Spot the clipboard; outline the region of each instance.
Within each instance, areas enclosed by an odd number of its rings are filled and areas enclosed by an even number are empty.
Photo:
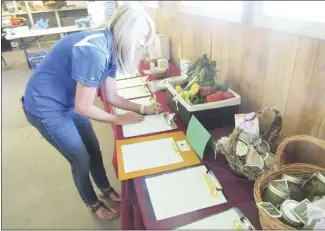
[[[140,76],[142,77],[138,77],[126,79],[120,79],[116,81],[116,84],[117,90],[127,88],[138,86],[142,86],[147,84],[146,83],[148,78],[148,76]]]
[[[133,124],[125,125],[122,126],[123,134],[124,137],[126,138],[138,136],[164,132],[177,129],[177,125],[173,119],[170,119],[170,114],[168,113],[160,113],[162,114],[152,115],[148,115],[144,116],[144,120],[142,122]]]
[[[146,86],[135,86],[137,87],[133,87],[120,89],[117,90],[117,94],[122,97],[128,100],[131,99],[139,98],[147,96],[150,96],[151,94],[149,90]]]
[[[183,215],[199,210],[223,204],[227,204],[228,201],[225,196],[221,191],[217,191],[213,184],[209,179],[205,178],[207,169],[205,165],[197,165],[184,168],[144,177],[143,184],[146,188],[146,195],[148,203],[148,207],[149,211],[152,211],[153,219],[159,221],[172,218],[176,216]],[[165,191],[163,190],[167,187],[169,190]]]
[[[125,145],[134,144],[144,142],[151,141],[168,138],[173,138],[176,143],[180,141],[187,140],[186,135],[182,131],[176,132],[162,134],[151,136],[134,138],[125,140],[116,140],[116,147],[118,167],[118,180],[125,180],[134,178],[163,172],[177,169],[194,165],[199,164],[201,160],[197,156],[193,149],[190,145],[188,141],[187,141],[188,147],[189,145],[189,150],[178,151],[181,156],[182,156],[183,160],[182,162],[172,164],[153,168],[147,169],[131,172],[126,173],[124,166],[122,150],[122,146]]]
[[[219,213],[213,214],[197,221],[195,221],[189,224],[176,228],[177,229],[188,229],[220,229],[243,230],[255,230],[255,228],[250,222],[239,209],[235,207],[234,207]]]

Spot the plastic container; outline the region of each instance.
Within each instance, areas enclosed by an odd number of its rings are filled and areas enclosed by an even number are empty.
[[[234,125],[234,114],[237,114],[241,103],[241,97],[236,93],[230,89],[227,90],[233,93],[234,97],[233,98],[216,102],[206,103],[195,105],[191,105],[187,104],[185,100],[181,98],[172,85],[166,80],[166,88],[167,104],[172,111],[178,115],[183,123],[187,127],[188,124],[192,115],[194,115],[206,129],[211,129],[228,125]]]
[[[289,198],[290,194],[289,195],[289,191],[284,188],[280,187],[281,186],[275,183],[276,182],[271,182],[267,187],[264,192],[263,197],[263,202],[269,202],[275,206],[277,207],[281,205],[285,200]]]
[[[323,174],[319,173],[315,173],[303,186],[303,188],[306,194],[307,198],[311,201],[315,198],[314,197],[318,196],[322,197],[325,196],[325,177]]]
[[[294,200],[285,200],[282,204],[280,208],[281,212],[282,212],[282,216],[285,222],[290,225],[294,227],[298,227],[303,225],[303,223],[298,219],[295,216],[291,211],[294,208],[300,203]]]
[[[290,194],[290,198],[294,200],[299,202],[305,199],[305,194],[303,188],[302,189],[303,180],[304,179],[300,178],[285,174],[283,174],[282,177],[282,179],[286,180],[287,182]]]

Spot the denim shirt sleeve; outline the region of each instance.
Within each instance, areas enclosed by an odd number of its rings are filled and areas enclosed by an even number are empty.
[[[85,85],[89,87],[98,87],[99,83],[106,73],[106,58],[103,52],[97,48],[92,46],[75,46],[72,48],[71,63],[72,64],[71,73],[72,79]]]

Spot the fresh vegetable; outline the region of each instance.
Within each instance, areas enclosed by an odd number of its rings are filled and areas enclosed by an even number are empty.
[[[207,77],[207,69],[208,68],[204,67],[200,70],[199,78],[200,82],[203,82]]]
[[[182,92],[182,90],[181,86],[177,85],[175,88],[175,89],[177,92],[178,93]]]
[[[198,95],[191,95],[190,93],[189,100],[193,103],[197,98],[198,100]]]
[[[185,95],[184,92],[180,92],[179,94],[181,98],[185,99]]]
[[[198,77],[196,76],[190,81],[189,82],[184,89],[186,91],[188,91],[195,82],[198,82]]]
[[[233,93],[229,92],[223,92],[223,99],[226,99],[224,100],[229,99],[234,97]]]
[[[224,80],[219,86],[219,90],[225,92],[227,92],[228,88],[229,82],[228,80]]]
[[[214,80],[215,78],[215,71],[212,69],[208,69],[207,75],[207,79],[209,79]]]
[[[190,105],[192,105],[192,102],[187,98],[185,98],[185,101]]]
[[[206,103],[215,102],[223,100],[223,92],[219,91],[216,92],[216,93],[209,95],[206,97]]]
[[[215,88],[211,87],[200,87],[199,94],[201,97],[205,97],[214,93],[217,91]]]
[[[201,100],[202,99],[198,98],[197,99],[193,101],[193,103],[194,105],[201,104]]]
[[[189,67],[187,71],[187,75],[190,76],[195,72],[197,67],[200,63],[202,58],[201,57],[197,57],[199,58],[191,65]]]
[[[221,84],[217,83],[213,86],[216,90],[217,91],[221,90],[220,89],[220,85]]]
[[[194,96],[195,95],[197,95],[198,91],[199,93],[200,85],[198,83],[194,83],[191,87],[189,93],[190,91],[190,94]]]
[[[215,83],[214,79],[207,79],[205,80],[200,82],[200,85],[203,87],[209,86],[212,87],[216,84]]]
[[[217,62],[213,61],[210,62],[208,57],[207,54],[205,54],[201,56],[203,57],[198,57],[196,61],[190,65],[187,71],[187,76],[188,76],[185,81],[187,84],[185,90],[189,90],[191,84],[192,84],[197,81],[202,86],[212,86],[215,84],[216,76],[216,63]],[[195,78],[196,79],[193,83],[192,80]]]
[[[189,98],[190,94],[189,95],[189,91],[183,91],[185,100],[187,98]]]
[[[188,104],[192,105],[192,102],[190,100],[190,95],[189,91],[184,91],[182,92],[184,95],[184,99]]]
[[[215,60],[209,60],[207,53],[202,55],[202,56],[197,58],[187,69],[187,78],[181,84],[176,86],[175,89],[185,101],[189,104],[198,104],[206,102],[214,102],[226,99],[229,99],[234,97],[233,93],[228,92],[228,88],[229,82],[226,80],[221,82],[217,81],[218,76],[217,73],[217,64]]]

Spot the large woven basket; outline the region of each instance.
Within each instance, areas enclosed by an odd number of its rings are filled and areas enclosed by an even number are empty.
[[[303,135],[299,135],[286,138],[282,142],[278,147],[276,154],[274,168],[266,172],[259,176],[255,183],[254,188],[254,196],[256,204],[262,202],[262,194],[270,181],[280,178],[282,174],[290,174],[303,177],[310,177],[313,173],[318,172],[325,174],[325,168],[317,166],[311,164],[299,163],[283,165],[284,161],[284,151],[287,145],[295,141],[306,141],[318,146],[323,149],[325,155],[325,141],[319,139],[314,137]],[[285,224],[280,220],[276,218],[270,216],[263,210],[259,208],[259,217],[262,228],[266,230],[271,230],[275,229],[282,230],[293,230],[294,228]]]
[[[236,151],[237,144],[240,134],[243,130],[239,129],[235,129],[229,137],[229,143],[226,145],[221,144],[217,144],[217,148],[224,154],[226,158],[228,163],[234,172],[235,171],[238,175],[247,177],[250,180],[256,180],[261,173],[252,171],[250,167],[244,165],[240,158],[237,156]],[[281,131],[282,125],[282,118],[280,113],[277,109],[273,108],[265,108],[257,112],[259,120],[261,120],[261,116],[266,112],[271,112],[275,115],[272,121],[268,126],[267,130],[262,132],[261,138],[266,141],[270,145],[271,151],[274,152],[277,146],[277,142]]]

